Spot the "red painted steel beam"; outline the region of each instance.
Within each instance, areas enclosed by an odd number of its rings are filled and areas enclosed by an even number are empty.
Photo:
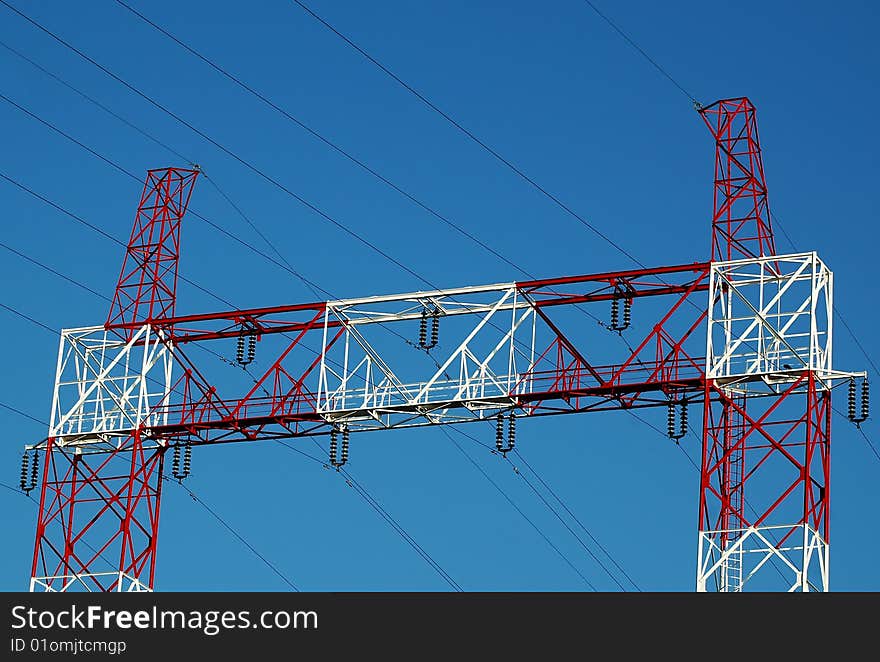
[[[763,162],[759,140],[755,107],[747,97],[720,100],[699,109],[700,115],[710,130],[716,143],[711,255],[713,260],[728,260],[775,255],[776,251],[767,196]]]
[[[178,168],[148,170],[140,202],[105,326],[118,331],[127,341],[134,334],[132,326],[149,321],[173,317],[176,303],[176,291],[180,253],[180,229],[199,171]]]

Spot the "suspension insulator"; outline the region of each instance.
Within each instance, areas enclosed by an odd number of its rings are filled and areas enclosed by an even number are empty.
[[[181,478],[186,478],[190,475],[191,469],[191,452],[192,446],[188,441],[184,449],[182,465],[182,474]]]
[[[848,385],[847,409],[848,417],[851,422],[855,422],[856,418],[856,386],[855,379],[851,378]]]
[[[608,328],[615,331],[620,332],[624,331],[630,326],[631,320],[632,297],[625,297],[623,300],[623,322],[621,325],[619,318],[619,299],[614,297],[611,301],[611,321]]]
[[[509,451],[513,449],[515,445],[516,429],[516,418],[515,413],[511,412],[508,418],[508,446],[505,452]]]
[[[21,489],[26,492],[29,492],[29,485],[28,481],[29,471],[29,456],[26,450],[23,454],[21,463],[20,486]]]
[[[27,491],[28,492],[36,487],[38,479],[39,467],[39,456],[38,451],[34,450],[32,455],[31,462],[31,473],[29,486]]]
[[[418,340],[420,348],[425,349],[427,340],[427,317],[428,313],[427,310],[423,310],[421,316],[419,327],[419,338]]]
[[[174,478],[179,479],[181,478],[180,471],[180,450],[179,446],[174,446],[172,457],[172,474]]]
[[[503,414],[499,412],[496,418],[496,448],[500,453],[503,449],[503,444],[504,432],[503,434],[504,419]]]
[[[426,349],[431,349],[437,345],[439,338],[439,311],[435,309],[432,316],[431,337],[430,343],[426,347]]]
[[[342,433],[342,442],[340,463],[339,466],[345,465],[347,463],[349,452],[349,431],[347,427],[344,427]]]
[[[247,358],[246,360],[248,364],[254,361],[255,355],[256,343],[257,339],[255,334],[251,334],[248,338],[247,354]]]
[[[236,362],[240,365],[244,363],[244,351],[245,353],[244,344],[244,336],[240,334],[237,338],[236,351]]]
[[[329,454],[329,459],[332,466],[336,467],[338,466],[337,457],[337,430],[335,427],[331,429],[330,435]]]
[[[680,421],[679,438],[685,436],[687,432],[688,428],[688,403],[686,399],[683,399],[680,406]]]
[[[251,363],[255,359],[256,337],[255,332],[242,323],[236,341],[236,363],[241,366],[245,366]],[[245,351],[245,343],[247,343],[247,348]]]
[[[623,317],[623,324],[620,330],[625,330],[630,326],[631,320],[632,298],[624,298]]]
[[[687,415],[687,400],[682,400],[679,404],[679,417],[678,426],[676,426],[676,402],[670,399],[667,404],[667,435],[678,443],[678,440],[685,436],[688,428]]]
[[[869,417],[869,384],[866,376],[862,381],[861,400],[858,417],[856,414],[856,388],[855,379],[851,378],[848,387],[847,412],[849,420],[858,426]]]

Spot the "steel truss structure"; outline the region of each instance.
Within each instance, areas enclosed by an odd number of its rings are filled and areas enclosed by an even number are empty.
[[[771,565],[786,575],[786,589],[828,590],[828,500],[831,388],[864,374],[835,371],[832,366],[832,274],[815,254],[775,255],[753,105],[745,98],[720,101],[699,110],[716,142],[715,203],[711,262],[194,315],[175,315],[181,225],[198,171],[172,168],[149,172],[109,317],[103,326],[69,329],[62,332],[48,438],[32,447],[44,457],[30,590],[153,590],[163,468],[166,453],[173,452],[176,476],[179,453],[197,446],[322,435],[344,435],[342,463],[346,462],[349,434],[377,430],[643,407],[666,407],[671,414],[690,405],[703,405],[697,590],[739,591]],[[236,342],[238,362],[251,363],[259,347],[261,368],[248,383],[219,387],[192,350],[202,347],[226,348]],[[611,330],[628,330],[635,310],[640,320],[624,353],[614,342],[587,340],[586,318],[611,309]],[[394,351],[417,327],[421,352]]]

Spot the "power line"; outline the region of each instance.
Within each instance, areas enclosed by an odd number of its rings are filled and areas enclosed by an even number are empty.
[[[461,446],[442,426],[439,429],[452,443],[459,451],[483,476],[504,498],[514,509],[565,562],[581,579],[587,587],[596,592],[596,588],[578,568],[520,508],[516,504],[507,494]]]
[[[281,259],[281,263],[254,246],[198,212],[192,208],[187,209],[189,214],[199,219],[228,238],[240,244],[275,265],[287,271],[299,279],[319,298],[316,289],[326,293],[322,288],[292,267],[275,246],[217,184],[216,180],[202,168],[202,175]],[[195,165],[192,160],[154,135],[125,118],[58,75],[44,67],[4,42],[0,41],[0,45],[51,78],[146,138],[163,148],[184,162]],[[10,101],[16,107],[54,131],[56,126],[39,117],[34,113]],[[58,130],[61,135],[94,154],[102,160],[106,159],[70,136]]]
[[[856,429],[863,438],[876,458],[880,461],[880,453],[872,441],[867,435],[861,425],[855,425]],[[847,415],[832,406],[832,411],[840,417],[850,423],[852,423]]]
[[[203,139],[269,183],[296,200],[322,218],[418,280],[435,289],[439,289],[429,281],[370,241],[309,201],[267,173],[208,135],[178,115],[83,52],[62,38],[22,12],[5,0],[0,0],[2,4],[20,16],[32,25],[87,61],[155,107],[195,133]]]
[[[587,553],[602,569],[622,591],[626,591],[626,589],[587,545],[583,540],[564,520],[559,513],[518,469],[505,454],[504,458],[510,464],[514,472],[521,477],[535,494],[577,540]],[[639,587],[623,569],[614,558],[564,502],[551,488],[535,469],[531,467],[518,450],[513,452],[531,472],[564,508],[569,515],[612,562],[637,590],[642,591]],[[497,455],[497,451],[491,446],[482,442],[476,437],[458,428],[452,428],[455,432],[489,450],[492,454]]]
[[[301,455],[312,461],[321,465],[325,468],[329,466],[326,462],[317,457],[299,449],[292,445],[282,440],[278,440],[277,443],[287,448],[292,451]]]
[[[298,278],[317,295],[316,289],[331,297],[335,298],[327,291],[295,270],[277,248],[241,209],[219,186],[212,178],[205,174],[207,180],[258,235],[280,258],[281,263],[193,210],[190,213],[239,243]],[[108,165],[138,182],[142,181],[136,175],[111,159],[99,153],[47,120],[42,118],[4,95],[0,94],[0,98],[6,101],[35,120],[88,152]],[[57,76],[25,57],[28,62],[82,96],[135,130],[179,156],[180,154],[154,137]],[[493,249],[477,238],[461,230],[489,252],[496,255],[528,277],[533,279],[536,277],[527,270],[497,253]],[[601,325],[605,326],[598,317],[578,305],[576,308]],[[419,275],[415,274],[421,280],[435,289],[441,289]],[[398,332],[391,330],[391,332],[406,341]],[[118,244],[125,246],[122,242],[113,238]],[[9,49],[16,54],[24,57],[13,49]]]
[[[880,369],[864,347],[855,333],[842,315],[837,310],[836,305],[833,305],[833,310],[837,315],[844,327],[847,331],[852,339],[855,343],[877,375],[880,376]]]
[[[346,483],[350,486],[378,513],[397,531],[400,536],[428,562],[455,591],[462,592],[462,588],[406,531],[381,505],[378,501],[369,494],[351,475],[348,471],[340,468],[340,473],[344,476]]]
[[[113,301],[109,298],[86,285],[78,281],[31,257],[0,241],[0,247],[37,266],[89,292],[90,293],[107,301]]]
[[[697,102],[697,99],[692,95],[688,91],[645,51],[625,32],[613,21],[605,14],[598,9],[594,3],[589,0],[585,0],[587,5],[631,46],[636,50],[692,102]]]
[[[121,0],[114,0],[121,6],[161,33],[235,84],[307,132],[315,138],[353,163],[431,215],[481,247],[505,263],[532,278],[531,276],[515,263],[470,232],[416,197],[363,161],[307,124],[237,77],[126,3]]]
[[[361,483],[354,479],[350,472],[340,468],[338,472],[347,485],[353,489],[358,496],[368,504],[404,541],[456,591],[461,592],[462,588],[449,574],[406,530],[369,492]],[[279,440],[279,444],[290,450],[299,454],[327,469],[332,468],[322,460],[287,443]],[[314,444],[323,452],[327,452],[314,438]]]
[[[17,414],[21,416],[48,427],[48,423],[36,417],[6,403],[0,402],[0,407],[4,408]],[[6,310],[12,310],[5,306],[3,307],[8,309]]]
[[[587,553],[603,570],[621,590],[625,592],[626,588],[620,582],[608,569],[604,564],[586,544],[583,540],[569,525],[559,514],[556,510],[534,486],[522,472],[511,462],[514,473],[520,476],[531,490],[575,538]],[[504,458],[509,462],[509,458]]]
[[[13,487],[2,481],[0,481],[0,486],[21,496],[29,499],[36,504],[36,502],[31,495],[23,493],[20,489]]]
[[[252,545],[212,508],[185,485],[181,482],[171,480],[170,477],[163,475],[161,479],[171,482],[177,483],[182,489],[186,491],[193,500],[201,506],[209,513],[225,528],[237,539],[243,544],[268,567],[277,575],[292,589],[297,592],[301,591],[294,583],[271,562]]]
[[[876,458],[880,461],[880,453],[874,444],[865,432],[863,428],[859,426],[857,429],[873,453]]]
[[[267,243],[284,263],[280,262],[193,209],[188,209],[189,214],[199,219],[225,236],[240,244],[275,265],[287,271],[302,281],[319,298],[314,289],[324,290],[293,268],[277,249],[244,213],[217,184],[215,179],[202,169],[202,175],[251,227]],[[4,42],[0,41],[0,45],[36,68],[40,71],[146,138],[163,148],[184,162],[195,165],[192,160],[154,135],[125,118],[58,75],[44,67]],[[13,105],[50,128],[55,126],[17,104]],[[89,148],[82,145],[71,136],[61,133],[68,139],[93,153]],[[96,155],[103,160],[103,156]]]
[[[67,281],[72,283],[96,295],[105,299],[107,298],[95,292],[95,291],[81,283],[57,271],[48,266],[41,263],[20,252],[13,249],[13,252],[23,258],[35,264],[36,265],[49,271],[55,275],[62,278]],[[58,331],[41,322],[20,312],[15,309],[9,307],[4,304],[0,304],[3,307],[18,315],[31,322],[42,327],[43,328],[49,331],[54,335],[58,335]],[[644,423],[648,425],[654,429],[656,431],[662,435],[662,431],[661,431],[657,428],[648,422],[643,419],[642,419],[635,414],[635,412],[630,412],[637,418]],[[313,461],[321,462],[321,461],[303,452],[288,445],[288,448],[304,455],[305,455],[311,459],[315,460]],[[408,538],[412,540],[408,533],[400,527],[399,532],[405,540]],[[214,352],[206,348],[202,348],[209,352],[222,359],[224,357],[221,357]],[[586,531],[591,537],[592,539],[592,534],[590,534],[588,530],[584,527],[582,523],[580,523],[578,519],[579,524],[580,524]],[[551,506],[551,510],[557,517],[558,518],[560,517]],[[475,439],[474,438],[467,434],[460,431],[459,432],[461,433],[473,439]],[[693,462],[687,454],[685,451],[685,454],[692,463],[693,465]],[[583,542],[583,541],[578,538],[582,545],[586,547]],[[613,558],[609,554],[609,558],[610,558],[616,563]],[[602,548],[604,552],[605,550],[606,555],[608,555],[607,551]],[[607,568],[604,568],[604,564],[603,566],[603,570],[604,569],[608,572]],[[369,497],[368,493],[365,498],[369,498]],[[534,487],[530,485],[534,492]],[[544,501],[546,506],[547,504],[550,508],[550,506]],[[394,526],[395,525],[390,522],[388,523],[393,525]],[[515,504],[512,504],[512,505],[516,508]],[[568,531],[571,531],[570,527]],[[576,533],[575,535],[574,533],[575,537],[577,537]],[[532,470],[534,474],[534,470],[532,469]],[[540,476],[537,477],[540,479]],[[399,527],[399,523],[397,526]],[[602,565],[601,563],[600,561],[600,565]],[[523,478],[525,478],[524,475]],[[518,507],[517,510],[519,510]],[[869,443],[870,445],[870,440]],[[540,498],[540,493],[539,496]]]
[[[367,489],[352,476],[350,472],[338,466],[337,471],[346,484],[354,490],[376,513],[380,515],[403,540],[456,591],[461,592],[462,588],[449,574],[412,536],[398,521],[385,510],[376,498],[371,495]],[[314,461],[319,462],[325,468],[329,469],[331,467],[319,459],[295,448],[284,442],[280,443],[289,449],[299,453]],[[312,438],[315,446],[325,453],[327,452],[316,439]]]
[[[291,0],[316,20],[416,97],[425,105],[452,125],[471,140],[529,184],[561,209],[571,216],[596,235],[640,267],[646,268],[644,264],[585,218],[525,173],[522,169],[506,158],[467,128],[398,76],[391,70],[299,0]]]
[[[0,307],[15,315],[44,329],[55,335],[58,335],[58,330],[54,329],[46,324],[37,320],[34,318],[24,313],[1,302],[0,303]]]
[[[195,164],[192,160],[181,153],[177,150],[148,132],[134,124],[94,98],[76,87],[11,46],[0,40],[0,46],[31,65],[49,77],[112,116],[127,126],[169,152],[186,163]]]
[[[0,98],[49,129],[80,147],[119,172],[140,183],[139,177],[118,163],[98,152],[55,125],[0,93]],[[198,213],[189,211],[193,214],[263,257],[286,270],[303,281],[308,286],[326,291],[315,283],[307,279],[292,268],[283,256],[284,265],[254,247],[250,244],[238,238]],[[96,231],[123,247],[128,247],[125,243],[59,206],[9,177],[0,172],[0,177],[4,178],[32,195],[46,202],[79,222]],[[236,306],[183,276],[178,277],[205,293],[221,301],[231,308]],[[577,304],[576,308],[605,328],[605,324],[594,315]],[[388,331],[410,345],[416,346],[398,332],[381,323]],[[212,180],[214,187],[241,213],[240,208],[233,203]],[[277,251],[265,235],[257,231],[260,235],[273,249]],[[502,330],[492,321],[488,324],[497,330]],[[422,278],[430,286],[438,290],[437,286]],[[305,348],[317,354],[318,352],[303,344]],[[245,216],[246,221],[256,230],[252,222]]]
[[[639,586],[608,551],[593,535],[589,530],[572,511],[566,504],[546,482],[537,471],[535,471],[518,450],[514,450],[514,455],[523,463],[548,491],[560,504],[570,516],[610,560],[615,566],[636,589],[641,592],[642,590]]]
[[[352,162],[436,218],[454,229],[489,253],[515,269],[528,278],[537,278],[526,269],[497,251],[484,241],[417,198],[361,160],[305,123],[228,71],[126,3],[121,0],[115,0],[118,4],[215,70],[241,88],[267,105],[326,145]],[[314,283],[305,279],[294,271],[288,262],[268,239],[229,197],[212,181],[219,192],[248,224],[278,256],[287,266],[291,272],[303,279],[310,288],[317,287]],[[602,325],[598,318],[578,305],[577,309]]]
[[[127,248],[127,244],[76,214],[63,207],[6,174],[0,170],[0,178],[6,181],[32,196],[36,198],[72,219],[122,247]],[[216,299],[225,305],[235,309],[235,306],[223,298],[182,275],[178,275],[178,278],[206,294]]]
[[[206,173],[206,178],[220,194],[279,257],[283,264],[258,249],[249,243],[242,240],[207,218],[193,210],[189,210],[191,214],[199,218],[225,235],[243,245],[274,264],[286,270],[299,279],[314,292],[317,289],[334,298],[331,294],[295,270],[273,244],[219,186],[213,179],[209,178]],[[139,177],[116,162],[93,149],[63,130],[53,123],[43,118],[4,95],[0,94],[0,98],[6,101],[22,112],[43,125],[91,154],[106,164],[139,183],[141,181]],[[108,112],[114,117],[124,122],[144,135],[152,137],[145,131],[140,129],[117,114],[98,103],[98,107]],[[577,303],[575,308],[604,328],[608,329],[607,325],[594,315]],[[46,72],[54,78],[79,93],[88,100],[93,100],[56,75]],[[212,293],[182,277],[182,280],[189,282],[202,291],[218,299],[223,300]],[[400,338],[408,344],[415,346],[394,329],[387,329],[394,335]],[[535,277],[522,267],[510,262],[516,268],[530,278]],[[618,334],[621,339],[632,352],[632,348],[622,335]],[[118,245],[125,246],[120,240],[111,237]],[[436,289],[438,288],[425,279],[418,276],[424,281]],[[491,327],[498,328],[494,322],[490,322]],[[164,145],[157,139],[153,139],[159,144]],[[47,71],[36,64],[41,71]],[[224,301],[228,306],[233,307],[230,303]],[[692,301],[688,300],[691,305],[695,305]]]
[[[287,271],[299,279],[319,298],[317,290],[332,299],[337,297],[297,271],[269,239],[219,185],[216,180],[203,171],[203,176],[250,227],[279,258],[280,262],[234,234],[192,209],[188,210],[190,214],[198,218],[224,235],[242,245],[273,264]],[[57,75],[38,64],[18,51],[0,42],[0,44],[44,73],[136,131],[166,149],[171,153],[189,162],[189,159],[148,132],[124,118]],[[110,166],[140,183],[138,177],[117,163],[91,148],[47,120],[5,96],[0,95],[5,100],[19,110],[83,149]],[[515,263],[507,261],[527,277],[534,279],[534,275]],[[577,305],[579,310],[601,325],[605,326],[599,318]],[[90,225],[92,229],[97,230],[120,245],[125,246],[123,242]],[[387,329],[409,345],[416,346],[400,334],[392,329]],[[489,251],[495,253],[492,249],[477,239],[476,241]],[[195,286],[204,291],[203,287]]]
[[[290,263],[278,249],[241,208],[240,206],[235,203],[217,183],[213,178],[205,174],[205,178],[215,189],[221,196],[237,213],[248,225],[275,253],[283,264],[279,265],[285,268],[292,274],[303,282],[310,290],[316,298],[320,298],[322,294],[330,298],[334,298],[329,292],[294,269]],[[277,264],[273,259],[246,242],[242,242],[253,250],[258,254]]]

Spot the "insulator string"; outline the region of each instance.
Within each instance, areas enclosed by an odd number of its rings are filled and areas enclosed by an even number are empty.
[[[427,337],[427,310],[423,310],[421,316],[419,327],[419,334],[418,341],[419,347],[424,349],[426,345]]]
[[[439,337],[439,311],[435,308],[432,319],[431,334],[431,339],[430,343],[426,347],[427,350],[431,349],[438,345]]]
[[[515,444],[516,426],[516,420],[515,413],[511,411],[508,416],[507,445],[504,444],[504,422],[505,420],[503,412],[499,412],[496,417],[496,451],[506,457],[506,454],[514,449]]]
[[[182,478],[186,478],[190,475],[191,469],[191,456],[192,448],[191,444],[187,442],[184,449],[183,460]]]
[[[329,455],[330,463],[337,471],[347,463],[349,455],[349,429],[347,425],[338,426],[334,425],[331,429],[330,436],[330,445]],[[341,430],[342,435],[341,454],[338,454],[338,434]]]
[[[516,417],[513,411],[509,413],[508,420],[508,446],[505,453],[510,451],[514,449],[515,445],[516,437]]]
[[[856,385],[855,378],[851,378],[848,385],[847,410],[847,414],[850,421],[854,423],[857,427],[869,417],[869,383],[866,376],[862,381],[861,398],[859,410],[859,415],[857,415],[856,394]]]
[[[632,296],[627,296],[623,298],[623,320],[620,324],[619,299],[616,295],[611,301],[611,308],[609,329],[620,333],[630,327],[632,315]]]
[[[688,419],[687,400],[683,399],[678,403],[674,400],[670,399],[667,403],[667,434],[669,438],[674,440],[679,444],[678,440],[686,435],[688,428]],[[676,404],[679,405],[678,421],[676,421]]]
[[[236,353],[236,362],[240,365],[244,364],[244,336],[240,334],[237,338]]]
[[[251,363],[255,359],[256,337],[253,333],[248,337],[247,358],[247,364]]]
[[[39,467],[39,455],[37,450],[34,450],[31,461],[31,472],[30,481],[29,485],[28,492],[36,487],[38,479]]]
[[[25,451],[22,456],[21,465],[20,484],[20,488],[27,493],[28,489],[29,461],[29,456],[27,451]]]

